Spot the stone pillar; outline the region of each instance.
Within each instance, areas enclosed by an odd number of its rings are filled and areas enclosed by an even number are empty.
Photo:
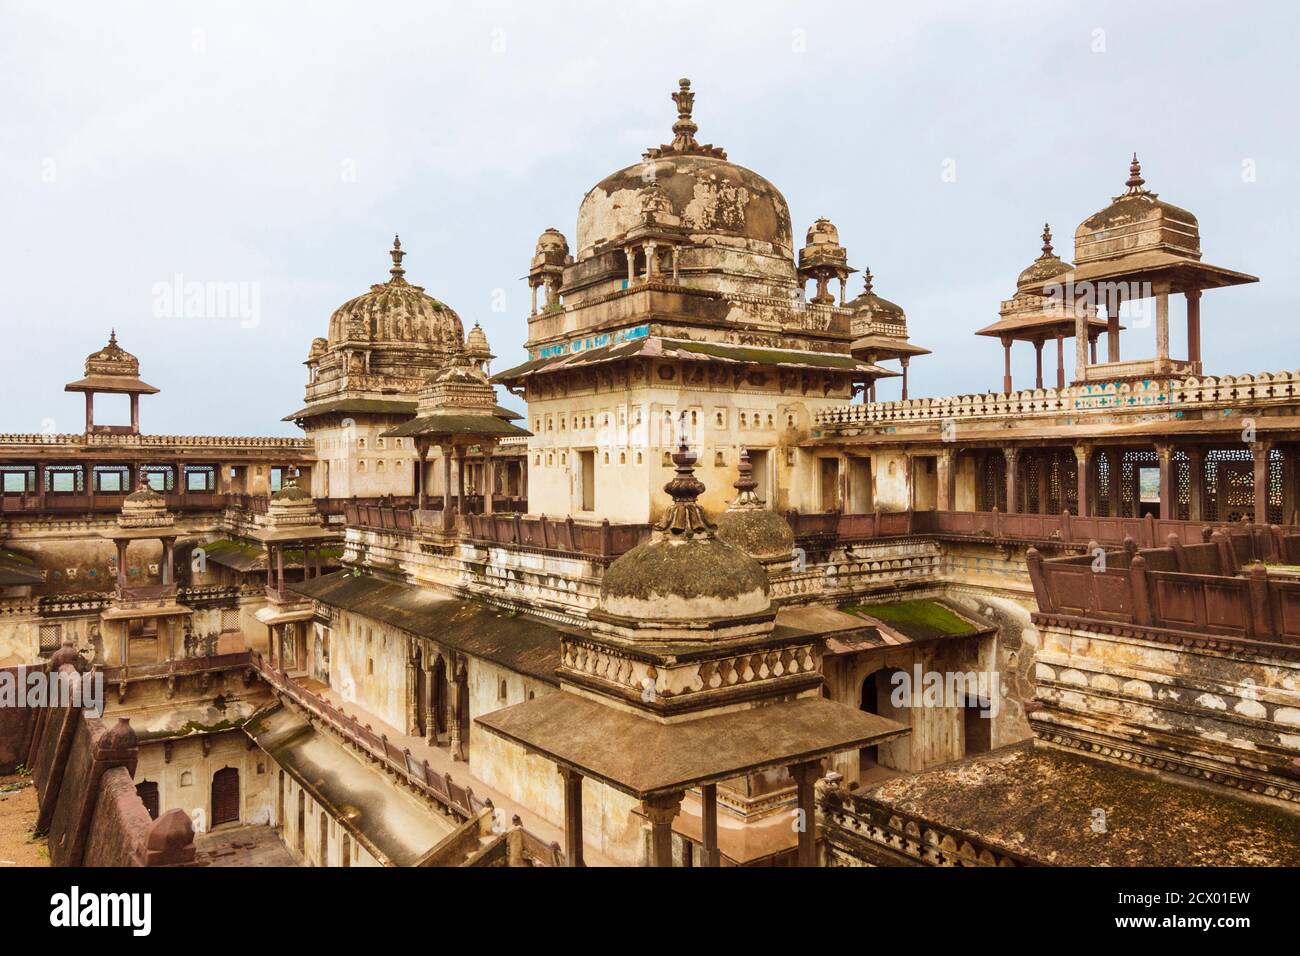
[[[491,454],[491,450],[487,448],[485,452],[484,469],[484,514],[489,515],[494,514],[493,499],[495,486],[496,468],[495,460]]]
[[[419,669],[413,648],[409,648],[406,670],[407,690],[406,696],[407,704],[407,735],[418,736],[420,731],[419,724]]]
[[[902,370],[902,384],[901,382],[902,392],[901,397],[903,401],[908,400],[908,375],[909,357],[905,355],[900,357],[900,362]]]
[[[84,394],[85,400],[85,433],[88,434],[92,433],[94,427],[93,420],[94,416],[93,405],[93,392],[87,390]]]
[[[285,579],[284,568],[284,551],[285,547],[283,543],[278,543],[275,550],[276,556],[276,576],[275,589],[277,593],[282,596],[284,592]]]
[[[1189,447],[1187,451],[1189,466],[1189,521],[1203,521],[1204,509],[1204,469],[1203,450],[1199,447]]]
[[[1075,375],[1076,381],[1083,381],[1086,376],[1085,371],[1089,363],[1089,344],[1092,340],[1089,335],[1088,310],[1076,304],[1075,324],[1076,354],[1076,362]],[[1095,352],[1092,358],[1095,362]]]
[[[630,289],[635,279],[635,246],[629,245],[626,249],[625,253],[627,260],[627,284]]]
[[[1173,445],[1166,443],[1159,443],[1155,446],[1159,464],[1159,475],[1160,519],[1167,520],[1174,518],[1174,487],[1172,471]]]
[[[129,543],[128,539],[115,539],[114,543],[116,547],[118,560],[117,587],[120,593],[125,590],[127,583],[127,577],[126,564],[127,550]]]
[[[462,702],[461,687],[466,677],[463,665],[457,665],[452,669],[449,684],[449,704],[450,718],[449,722],[450,750],[454,761],[466,761],[463,721],[467,715],[462,713]]]
[[[1011,345],[1013,340],[1009,337],[1004,336],[1001,340],[1004,348],[1004,367],[1003,392],[1009,394],[1012,390],[1011,353]]]
[[[936,507],[940,511],[946,511],[955,510],[955,450],[951,447],[944,447],[940,452],[936,460],[938,487]]]
[[[672,867],[672,822],[679,812],[682,799],[684,795],[681,790],[642,799],[641,810],[651,827],[648,864],[653,867]]]
[[[1044,389],[1043,370],[1043,356],[1044,340],[1039,339],[1034,341],[1036,365],[1036,372],[1035,389]]]
[[[1077,466],[1077,517],[1090,517],[1092,509],[1090,505],[1089,457],[1090,449],[1084,445],[1077,445],[1074,449]]]
[[[1122,293],[1117,290],[1112,301],[1107,304],[1107,326],[1108,362],[1120,362],[1119,326],[1119,314],[1123,299]]]
[[[796,784],[797,796],[797,808],[800,814],[802,826],[799,830],[798,838],[797,865],[801,867],[817,867],[816,842],[817,838],[816,825],[815,785],[820,773],[820,761],[814,760],[790,766],[789,771]]]
[[[417,441],[417,459],[415,465],[414,487],[417,500],[417,510],[424,510],[426,501],[425,482],[425,473],[428,445]]]
[[[1097,364],[1098,358],[1097,360],[1098,351],[1097,349],[1099,333],[1098,334],[1089,336],[1089,345],[1091,360],[1091,364]]]
[[[655,278],[656,270],[656,250],[657,244],[652,241],[646,243],[646,272],[645,277],[647,282],[651,281]]]
[[[1196,370],[1199,374],[1201,361],[1200,322],[1200,309],[1201,289],[1187,289],[1186,294],[1187,343],[1188,349],[1188,361],[1199,366]]]
[[[130,393],[130,414],[132,433],[139,433],[139,393]]]
[[[1254,467],[1254,484],[1253,491],[1254,519],[1256,523],[1268,524],[1269,475],[1268,460],[1271,447],[1270,443],[1259,441],[1250,444]]]
[[[1018,463],[1019,449],[1010,446],[1003,449],[1006,466],[1006,490],[1007,496],[1006,513],[1011,514],[1020,512],[1018,501]]]
[[[702,839],[703,843],[702,862],[703,867],[720,867],[720,852],[718,847],[717,824],[717,784],[706,784],[701,787],[702,819]]]
[[[162,555],[161,582],[164,586],[171,585],[173,581],[174,547],[176,538],[172,537],[161,538],[162,544]]]
[[[679,256],[680,248],[675,245],[671,247],[672,278],[675,283],[679,277]]]
[[[457,514],[465,514],[464,499],[465,467],[464,448],[457,447],[455,449],[457,468],[457,477],[456,508]]]
[[[531,298],[530,311],[530,316],[535,316],[538,314],[537,303],[537,296],[538,284],[533,282],[529,282]]]
[[[1169,356],[1169,329],[1168,325],[1169,313],[1169,293],[1167,287],[1163,287],[1156,295],[1156,351],[1158,360],[1167,360]]]
[[[560,766],[559,771],[562,781],[564,800],[564,814],[565,862],[568,867],[584,867],[583,854],[582,775],[576,771]]]

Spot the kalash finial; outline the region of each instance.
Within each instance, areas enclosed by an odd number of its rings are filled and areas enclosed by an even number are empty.
[[[1052,237],[1050,225],[1045,222],[1042,234],[1043,244],[1041,258],[1050,258],[1054,257],[1054,252],[1052,244]]]
[[[405,254],[401,247],[400,237],[395,234],[393,247],[390,253],[393,263],[390,273],[393,282],[404,282],[404,270],[401,264]]]
[[[111,328],[110,333],[109,346],[112,347],[117,345],[116,335],[115,332],[115,328]]]
[[[695,94],[690,91],[690,80],[682,77],[679,81],[679,90],[671,95],[678,109],[678,118],[672,127],[675,135],[674,146],[678,145],[678,141],[683,139],[691,145],[695,145],[694,135],[698,130],[698,125],[692,120],[692,113]]]
[[[1128,189],[1128,194],[1137,194],[1144,191],[1142,188],[1146,182],[1141,175],[1141,167],[1136,152],[1134,152],[1130,166],[1129,177],[1125,184]]]
[[[714,529],[698,503],[698,497],[706,490],[704,485],[695,475],[693,470],[698,456],[691,450],[686,425],[686,412],[682,412],[679,421],[678,449],[671,457],[677,474],[664,486],[664,490],[672,499],[672,505],[660,523],[656,525],[656,531],[675,537],[691,538],[696,535],[711,535]]]
[[[753,468],[747,447],[742,446],[738,466],[738,477],[733,486],[738,491],[738,495],[730,505],[731,509],[746,508],[759,508],[763,507],[763,501],[756,494],[758,483],[753,477]]]
[[[865,269],[864,278],[864,295],[873,295],[873,276],[869,267]]]

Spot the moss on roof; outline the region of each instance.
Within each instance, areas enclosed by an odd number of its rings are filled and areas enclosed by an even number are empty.
[[[976,633],[979,629],[936,600],[912,600],[894,603],[875,603],[846,606],[842,609],[847,613],[874,618],[897,629],[910,637],[923,638],[942,636],[955,636]]]

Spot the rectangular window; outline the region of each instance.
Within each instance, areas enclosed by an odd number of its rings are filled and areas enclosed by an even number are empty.
[[[583,451],[579,453],[581,466],[581,511],[595,511],[595,451]]]

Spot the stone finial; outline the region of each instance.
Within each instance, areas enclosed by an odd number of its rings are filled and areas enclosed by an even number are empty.
[[[398,283],[404,282],[404,275],[405,271],[401,264],[406,252],[402,250],[399,236],[395,234],[393,247],[390,253],[393,263],[390,273],[393,282]]]
[[[699,495],[704,492],[705,486],[695,475],[694,471],[697,455],[690,448],[685,431],[683,411],[682,416],[682,428],[677,451],[671,456],[677,474],[664,486],[664,490],[672,499],[672,504],[661,522],[656,526],[656,530],[673,536],[690,537],[699,534],[707,535],[712,533],[714,527],[708,520],[698,503]]]
[[[1136,152],[1134,152],[1130,166],[1129,177],[1125,184],[1129,194],[1134,195],[1144,192],[1143,188],[1145,181],[1141,174],[1141,167]]]
[[[864,276],[864,295],[873,295],[873,275],[869,267],[865,269]]]
[[[733,486],[739,492],[736,498],[731,504],[731,508],[761,508],[763,503],[756,493],[758,483],[753,476],[753,467],[747,447],[742,447],[740,454],[738,466],[738,477]]]
[[[1050,258],[1054,257],[1054,252],[1052,244],[1052,237],[1050,225],[1045,222],[1042,234],[1043,243],[1041,258]]]
[[[695,95],[690,89],[690,81],[687,77],[678,80],[679,90],[670,95],[678,108],[678,117],[672,128],[674,133],[674,145],[678,146],[680,140],[683,145],[699,145],[695,142],[694,135],[698,130],[698,125],[693,121],[692,112]]]

